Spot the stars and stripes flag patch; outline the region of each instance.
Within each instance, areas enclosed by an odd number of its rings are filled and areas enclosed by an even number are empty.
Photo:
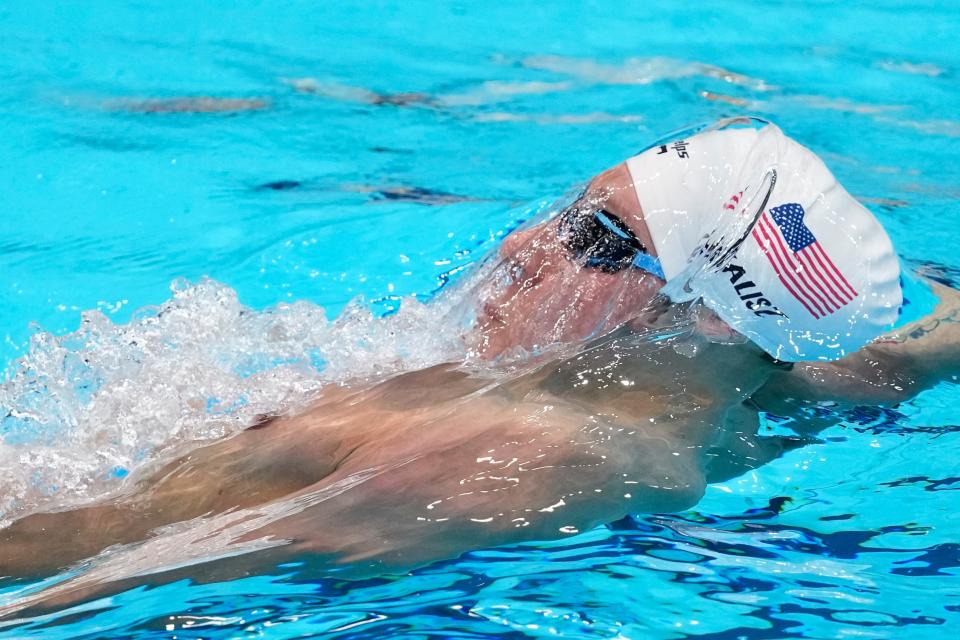
[[[833,313],[853,300],[858,294],[839,270],[803,220],[805,212],[802,206],[796,203],[787,203],[772,208],[762,214],[752,233],[784,287],[816,320]]]

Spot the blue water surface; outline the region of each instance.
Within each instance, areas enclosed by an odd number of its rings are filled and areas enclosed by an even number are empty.
[[[822,156],[843,184],[881,218],[905,261],[951,278],[960,268],[956,231],[960,221],[960,7],[946,2],[642,2],[274,2],[243,0],[227,3],[140,0],[43,3],[9,0],[0,5],[0,341],[0,362],[9,363],[28,351],[32,326],[59,334],[77,329],[81,310],[97,309],[124,323],[134,309],[168,300],[171,280],[208,276],[227,284],[255,309],[306,298],[335,313],[358,294],[386,312],[404,295],[429,296],[452,272],[493,248],[525,203],[556,196],[674,128],[747,113],[764,116]],[[561,541],[478,551],[405,574],[356,582],[318,577],[295,563],[233,582],[140,587],[101,601],[0,629],[6,638],[484,637],[711,638],[946,638],[960,635],[959,389],[947,382],[894,409],[843,413],[818,441],[740,478],[711,488],[690,513],[634,517]],[[262,100],[265,109],[228,113],[146,113],[123,107],[138,100],[203,96]],[[327,86],[429,94],[434,101],[404,107],[294,90],[290,80],[310,78]]]

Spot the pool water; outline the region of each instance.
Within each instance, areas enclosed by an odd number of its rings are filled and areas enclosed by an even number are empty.
[[[107,495],[164,447],[223,436],[258,414],[294,405],[326,381],[443,361],[452,351],[458,327],[437,327],[438,293],[540,206],[670,130],[748,112],[769,119],[822,156],[843,184],[883,220],[905,264],[934,271],[949,282],[960,270],[956,246],[960,191],[960,10],[940,3],[709,3],[694,10],[671,2],[597,3],[268,2],[240,0],[218,8],[171,0],[40,4],[12,0],[0,6],[0,174],[4,179],[0,252],[0,357],[8,373],[0,391],[0,519]],[[480,550],[403,575],[349,581],[319,574],[304,561],[231,582],[149,586],[45,615],[0,623],[0,638],[452,637],[797,638],[941,638],[960,634],[960,517],[957,512],[960,389],[945,383],[894,409],[847,411],[817,441],[739,478],[712,487],[688,513],[636,516],[559,541]],[[206,113],[146,112],[136,104],[200,96],[252,100],[260,109]],[[427,94],[405,106],[364,102],[369,92]],[[0,604],[31,587],[0,579]]]

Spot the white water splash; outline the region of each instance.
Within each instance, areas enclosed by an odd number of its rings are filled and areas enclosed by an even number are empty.
[[[321,307],[305,301],[258,311],[243,306],[232,288],[209,279],[195,284],[174,282],[172,298],[157,307],[141,309],[127,324],[115,324],[99,311],[83,312],[80,329],[69,335],[35,334],[27,354],[14,363],[0,387],[0,524],[38,510],[58,509],[102,498],[123,488],[124,478],[137,469],[191,445],[233,434],[268,416],[293,411],[307,404],[324,384],[382,376],[464,358],[463,327],[452,315],[458,308],[458,295],[447,295],[426,305],[411,298],[404,301],[398,314],[377,319],[362,301],[354,301],[332,322]]]

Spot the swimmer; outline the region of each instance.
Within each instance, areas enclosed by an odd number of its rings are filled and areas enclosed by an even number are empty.
[[[223,579],[306,555],[346,577],[399,571],[482,547],[567,536],[633,513],[679,511],[696,505],[708,484],[730,479],[805,443],[804,437],[760,437],[758,410],[777,411],[803,422],[802,403],[811,401],[880,404],[900,402],[960,370],[960,297],[944,286],[933,290],[940,298],[931,313],[890,330],[901,306],[900,269],[889,240],[879,223],[842,189],[815,155],[772,129],[728,126],[656,146],[599,175],[575,201],[546,222],[511,234],[501,245],[490,279],[476,290],[477,323],[465,340],[478,356],[494,362],[489,368],[452,363],[369,383],[326,388],[315,404],[301,415],[268,419],[234,437],[190,452],[158,468],[143,471],[126,493],[106,502],[24,517],[0,531],[0,575],[43,577],[93,557],[75,576],[0,608],[2,616],[30,607],[62,605],[153,579]],[[773,239],[813,234],[836,270],[819,272],[821,291],[783,261],[804,259],[772,247]],[[778,177],[764,181],[742,168],[775,143]],[[660,294],[664,286],[679,299],[685,289],[705,300],[691,323],[678,323],[691,308]],[[720,216],[747,223],[733,243],[714,232]],[[697,258],[710,268],[690,271]]]

